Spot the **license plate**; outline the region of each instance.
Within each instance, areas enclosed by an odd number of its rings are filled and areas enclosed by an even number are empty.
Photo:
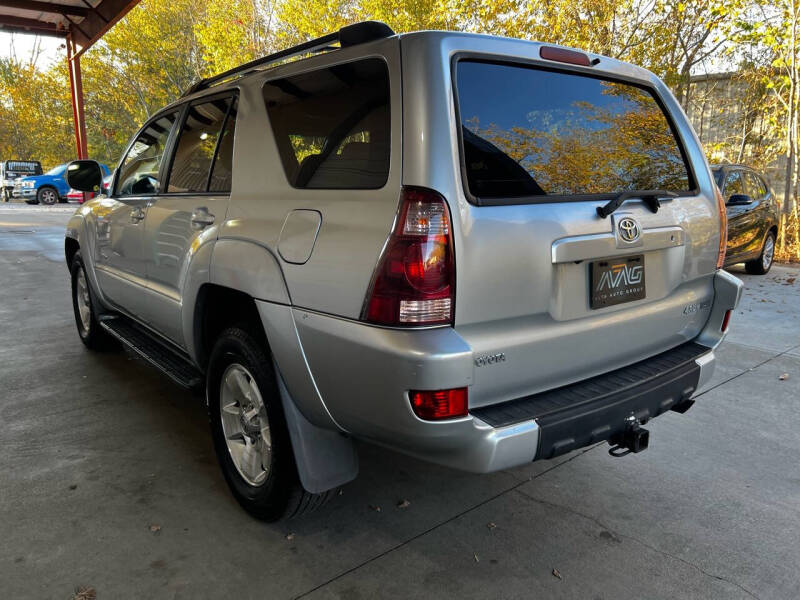
[[[606,307],[645,298],[645,273],[644,254],[590,262],[590,307],[593,309]]]

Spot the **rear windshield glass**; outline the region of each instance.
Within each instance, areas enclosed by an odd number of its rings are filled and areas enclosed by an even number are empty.
[[[688,191],[693,185],[679,146],[661,107],[650,92],[632,85],[585,76],[515,65],[463,60],[457,63],[457,89],[463,141],[463,157],[469,191],[476,198],[507,198],[531,196],[573,196],[593,194],[610,194],[633,190],[651,190]]]
[[[390,126],[388,70],[383,60],[367,59],[267,82],[262,91],[284,169],[291,185],[300,188],[339,189],[380,188],[386,183],[389,169]]]
[[[13,173],[31,175],[37,175],[42,173],[42,169],[41,164],[37,161],[5,161],[4,168],[7,173]]]

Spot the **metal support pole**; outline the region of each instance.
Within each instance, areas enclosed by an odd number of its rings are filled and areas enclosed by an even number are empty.
[[[77,155],[79,159],[88,159],[85,119],[82,83],[80,61],[80,57],[75,55],[75,46],[71,36],[66,39],[68,68],[70,80],[71,101],[73,110],[73,116]]]

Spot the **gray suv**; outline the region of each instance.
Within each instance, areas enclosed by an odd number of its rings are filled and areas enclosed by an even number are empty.
[[[205,390],[214,444],[224,476],[237,500],[253,515],[269,521],[315,508],[359,471],[354,439],[371,442],[454,468],[486,473],[549,458],[606,440],[613,455],[642,451],[648,444],[647,421],[666,411],[686,412],[695,391],[710,379],[718,346],[741,294],[741,282],[724,271],[725,207],[693,130],[667,87],[650,72],[609,58],[533,42],[448,32],[396,34],[383,24],[367,21],[200,82],[144,124],[120,160],[109,192],[81,206],[68,224],[65,246],[79,336],[90,349],[127,345],[183,386]],[[95,162],[78,160],[67,169],[71,187],[98,192],[103,175]]]

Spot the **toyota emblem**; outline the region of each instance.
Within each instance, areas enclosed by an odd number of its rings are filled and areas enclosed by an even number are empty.
[[[631,243],[637,241],[640,235],[640,229],[636,220],[630,217],[623,217],[618,223],[618,232],[620,237],[624,242]]]

